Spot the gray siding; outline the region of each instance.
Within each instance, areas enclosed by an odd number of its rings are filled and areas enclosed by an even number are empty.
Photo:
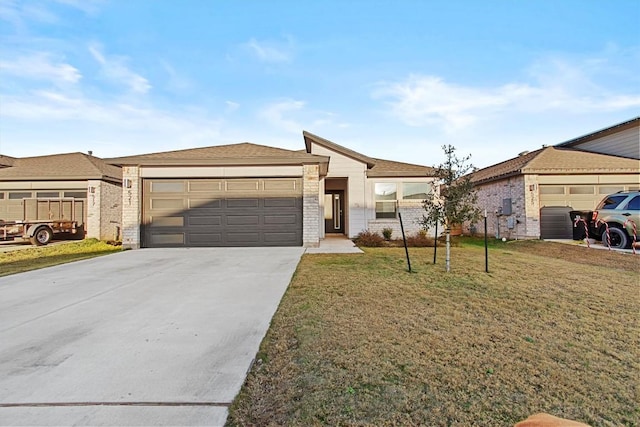
[[[640,126],[634,128],[625,130],[620,132],[590,141],[575,145],[574,147],[582,150],[605,154],[620,156],[629,158],[640,159]]]

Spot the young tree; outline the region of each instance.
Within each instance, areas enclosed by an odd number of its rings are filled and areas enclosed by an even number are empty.
[[[451,226],[455,224],[461,224],[467,221],[477,221],[480,216],[480,209],[476,206],[477,196],[467,173],[476,169],[471,164],[467,164],[471,155],[459,159],[455,154],[456,148],[451,145],[442,146],[446,159],[444,163],[434,167],[436,180],[431,192],[422,204],[426,212],[423,216],[422,223],[425,227],[430,227],[440,223],[444,224],[446,237],[446,271],[450,272],[450,238]]]

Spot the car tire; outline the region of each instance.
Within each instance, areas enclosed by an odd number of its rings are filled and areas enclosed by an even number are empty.
[[[624,249],[628,247],[630,243],[630,239],[626,232],[622,229],[614,226],[609,226],[609,233],[611,248],[620,249]],[[606,236],[605,238],[603,234],[603,241],[606,241]]]

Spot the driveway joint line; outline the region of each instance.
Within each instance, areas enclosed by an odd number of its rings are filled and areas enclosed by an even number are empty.
[[[167,406],[171,407],[182,406],[199,406],[222,407],[229,407],[232,402],[217,402],[203,401],[191,402],[187,401],[181,402],[151,401],[140,401],[138,402],[38,402],[16,403],[0,403],[0,408],[23,407],[68,407],[101,406]]]

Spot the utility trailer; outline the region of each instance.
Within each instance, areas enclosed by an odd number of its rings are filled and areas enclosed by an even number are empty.
[[[33,244],[38,246],[48,244],[52,239],[54,234],[63,233],[69,233],[76,234],[78,231],[77,222],[65,220],[35,220],[31,221],[10,221],[8,222],[0,221],[0,240],[20,240],[18,239],[28,240]]]
[[[48,199],[26,198],[22,200],[22,219],[4,221],[0,218],[0,240],[28,240],[35,245],[47,245],[56,234],[65,233],[83,237],[84,231],[84,201],[72,198],[52,198]]]

